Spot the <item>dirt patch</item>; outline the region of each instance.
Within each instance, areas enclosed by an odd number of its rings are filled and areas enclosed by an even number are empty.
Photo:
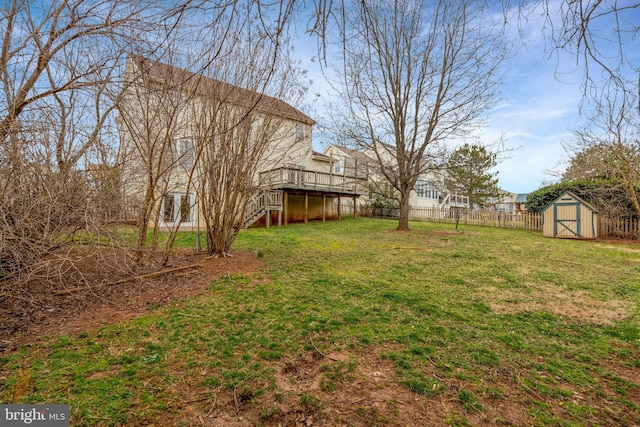
[[[113,274],[100,274],[99,268],[92,268],[90,272],[85,272],[84,284],[70,286],[68,281],[42,283],[34,282],[22,287],[0,289],[0,351],[9,351],[21,344],[29,344],[43,336],[73,335],[140,316],[158,307],[166,305],[173,301],[202,294],[212,279],[229,274],[250,274],[259,270],[263,266],[260,260],[254,253],[244,252],[234,253],[233,257],[215,258],[178,251],[170,260],[168,265],[145,269],[141,275],[125,269],[115,270]],[[168,273],[149,278],[145,274],[168,271]],[[135,280],[126,280],[132,277],[140,277]]]
[[[488,395],[473,382],[452,378],[443,380],[442,388],[432,396],[422,395],[413,392],[399,382],[394,363],[383,356],[385,352],[401,350],[401,345],[389,344],[372,348],[360,353],[345,351],[323,354],[313,351],[281,361],[274,367],[275,389],[256,399],[241,390],[228,391],[220,389],[213,395],[203,399],[193,399],[181,409],[180,416],[172,421],[172,425],[197,425],[234,427],[265,426],[275,427],[294,426],[298,427],[321,426],[432,426],[457,425],[531,425],[533,421],[528,413],[525,394],[513,383],[511,374],[497,374],[500,384],[495,385],[504,394],[498,398]],[[463,390],[479,397],[478,409],[467,409],[457,396]],[[437,375],[431,367],[425,367],[427,376]]]
[[[492,287],[483,287],[481,291],[482,298],[488,301],[491,308],[498,313],[510,313],[544,311],[563,316],[582,322],[588,322],[600,325],[610,325],[625,319],[629,314],[629,304],[623,301],[614,300],[604,301],[594,298],[579,290],[570,290],[562,289],[549,285],[539,285],[528,283],[526,290],[514,288],[508,289],[500,289]]]

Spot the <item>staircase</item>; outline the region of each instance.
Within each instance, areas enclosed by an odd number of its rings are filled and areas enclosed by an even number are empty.
[[[450,194],[446,194],[446,196],[444,197],[440,196],[441,201],[440,204],[440,209],[445,209],[449,207],[450,201]]]
[[[278,190],[261,190],[248,200],[243,221],[243,228],[247,228],[263,217],[268,212],[275,210],[282,210],[283,192]]]

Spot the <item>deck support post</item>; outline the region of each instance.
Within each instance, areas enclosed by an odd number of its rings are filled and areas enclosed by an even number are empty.
[[[322,198],[322,221],[325,222],[326,220],[326,195],[327,194],[323,193]]]
[[[284,216],[284,224],[285,226],[288,225],[288,194],[286,191],[283,196],[284,204],[283,202]]]
[[[305,192],[304,199],[304,223],[307,224],[308,224],[308,216],[309,200],[308,193]]]
[[[356,203],[357,197],[355,194],[353,197],[353,218],[356,219],[358,214],[357,213],[357,208]]]

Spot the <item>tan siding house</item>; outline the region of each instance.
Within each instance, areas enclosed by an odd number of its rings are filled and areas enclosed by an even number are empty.
[[[284,101],[131,54],[128,60],[125,78],[126,86],[121,98],[120,141],[119,157],[126,179],[123,185],[124,198],[132,205],[140,204],[147,195],[149,172],[160,178],[154,185],[152,199],[157,201],[157,221],[161,227],[181,226],[194,229],[203,227],[197,201],[198,164],[207,160],[194,154],[199,151],[198,129],[208,126],[206,119],[211,108],[226,109],[224,113],[230,116],[227,125],[231,132],[217,132],[220,138],[234,138],[237,133],[245,132],[245,144],[250,148],[253,141],[261,141],[259,158],[251,176],[247,176],[247,209],[242,222],[245,227],[262,220],[266,224],[331,218],[337,216],[335,200],[343,196],[356,197],[366,193],[366,183],[345,175],[333,173],[333,158],[312,151],[312,127],[315,121]],[[217,143],[207,139],[206,144]]]

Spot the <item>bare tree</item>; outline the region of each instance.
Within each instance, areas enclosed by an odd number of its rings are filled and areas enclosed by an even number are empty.
[[[578,152],[573,159],[578,159],[580,152],[584,155],[589,154],[589,168],[579,168],[580,164],[575,162],[573,170],[568,170],[566,174],[571,173],[578,174],[577,178],[606,178],[609,184],[622,190],[628,203],[632,206],[636,216],[640,219],[640,204],[638,192],[640,185],[640,112],[635,107],[635,102],[630,106],[616,104],[622,100],[618,99],[606,99],[602,101],[599,109],[591,115],[588,124],[583,129],[575,131],[575,140],[571,148]],[[624,201],[620,200],[617,204]]]
[[[111,114],[106,88],[122,51],[122,43],[126,35],[134,35],[139,15],[145,3],[141,1],[58,1],[26,2],[14,0],[6,2],[0,8],[0,30],[2,37],[0,57],[0,159],[2,163],[0,238],[1,279],[27,279],[35,275],[49,277],[69,268],[62,262],[52,269],[53,261],[59,255],[65,261],[64,248],[75,241],[78,230],[90,236],[95,217],[91,204],[97,197],[86,169],[92,156],[106,152],[107,127]]]
[[[119,119],[121,124],[121,142],[119,154],[119,162],[123,171],[123,190],[128,202],[138,209],[137,230],[137,245],[139,249],[145,247],[149,227],[153,227],[156,232],[160,218],[160,199],[166,192],[181,159],[176,150],[176,143],[180,137],[185,135],[186,128],[182,114],[193,94],[192,87],[182,73],[178,73],[177,69],[137,56],[131,56],[127,65],[127,77],[124,89],[118,100]],[[154,232],[153,245],[157,243],[157,233]],[[193,167],[192,162],[189,167],[190,172]]]
[[[310,137],[299,139],[299,133],[312,122],[278,99],[299,100],[305,91],[303,73],[291,59],[286,51],[280,51],[279,42],[247,33],[245,28],[243,40],[234,40],[233,49],[243,46],[244,55],[237,55],[216,61],[216,76],[223,78],[224,82],[212,79],[201,84],[202,94],[192,106],[194,119],[191,133],[194,137],[198,162],[196,176],[199,210],[204,217],[208,252],[217,256],[223,256],[229,253],[231,246],[243,224],[249,201],[261,193],[260,172],[284,163],[297,164],[308,154]]]
[[[523,2],[524,17],[542,8],[552,48],[570,53],[584,69],[583,88],[584,99],[580,108],[588,124],[582,129],[575,132],[576,142],[573,151],[577,153],[598,147],[606,148],[616,160],[607,166],[620,181],[636,214],[640,214],[636,190],[640,173],[636,159],[640,148],[640,63],[637,56],[637,38],[640,27],[637,14],[640,9],[640,1],[619,2],[614,0],[583,0],[577,1],[563,0],[558,3],[545,0]]]
[[[256,23],[253,29],[278,47],[293,12],[293,1],[280,1],[267,4],[256,1],[221,1],[81,0],[25,1],[11,0],[0,5],[0,155],[2,174],[0,229],[0,262],[3,280],[33,269],[33,263],[57,250],[60,243],[75,240],[78,231],[89,236],[101,209],[118,210],[115,205],[118,179],[129,182],[122,165],[115,163],[114,106],[119,108],[127,82],[121,81],[126,55],[131,52],[141,52],[157,58],[169,55],[181,64],[193,64],[199,59],[199,72],[215,65],[201,61],[204,57],[212,61],[224,51],[219,48],[235,37],[230,22],[252,18]],[[148,223],[158,224],[159,210],[158,197],[175,177],[172,166],[181,161],[172,144],[152,146],[151,139],[161,140],[160,136],[149,133],[147,137],[147,157],[154,159],[156,169],[148,168],[153,192],[141,216],[138,246],[146,237]],[[160,103],[165,109],[156,109],[149,121],[165,119],[186,103],[183,91],[165,91]],[[216,36],[206,48],[194,53],[188,49],[194,46],[193,37],[207,29]],[[165,132],[163,144],[176,132],[176,126],[170,125],[168,130],[160,126],[152,132]],[[132,118],[121,115],[119,125],[126,128]],[[269,62],[273,68],[278,48]]]
[[[132,40],[137,36],[136,27],[139,23],[141,13],[152,4],[141,0],[120,0],[114,1],[88,0],[27,2],[11,0],[1,9],[0,28],[2,32],[2,50],[0,56],[0,80],[2,87],[2,100],[0,111],[0,140],[4,140],[16,126],[18,118],[37,102],[57,94],[71,90],[89,89],[108,75],[110,70],[122,52],[122,45],[125,40]]]
[[[265,94],[272,94],[291,100],[299,99],[304,87],[300,69],[292,63],[285,45],[286,30],[291,14],[291,2],[282,1],[267,5],[257,2],[219,4],[217,9],[206,3],[202,7],[217,14],[214,24],[198,25],[198,18],[186,12],[182,19],[188,35],[174,36],[166,55],[155,55],[161,62],[132,55],[127,74],[131,77],[124,87],[119,106],[123,132],[123,144],[120,151],[121,161],[125,166],[125,194],[139,195],[141,210],[138,222],[138,247],[144,247],[150,225],[156,230],[159,224],[171,229],[164,249],[170,249],[179,228],[184,222],[193,223],[194,217],[203,218],[209,252],[217,254],[227,254],[241,225],[246,204],[258,186],[258,171],[266,163],[276,164],[287,156],[301,156],[292,153],[287,142],[296,132],[283,124],[292,107]],[[196,47],[185,38],[194,37],[200,41]],[[276,19],[264,20],[266,15]]]
[[[342,118],[347,125],[341,129],[356,145],[370,151],[378,163],[380,173],[400,194],[400,215],[398,230],[408,230],[409,196],[419,176],[433,167],[432,157],[440,156],[447,141],[463,138],[480,125],[482,113],[494,102],[500,79],[499,65],[507,53],[508,44],[503,38],[501,9],[495,16],[487,3],[466,0],[457,2],[441,1],[386,0],[377,2],[356,2],[342,12],[340,23],[344,55],[343,93],[348,107]]]
[[[585,98],[598,97],[613,86],[619,91],[638,94],[639,65],[635,52],[634,41],[640,30],[640,23],[637,18],[637,13],[640,8],[640,2],[634,1],[620,2],[616,0],[564,0],[557,2],[546,0],[522,0],[521,16],[526,18],[541,11],[545,18],[545,26],[553,49],[562,50],[574,55],[576,61],[584,67],[584,90]]]

